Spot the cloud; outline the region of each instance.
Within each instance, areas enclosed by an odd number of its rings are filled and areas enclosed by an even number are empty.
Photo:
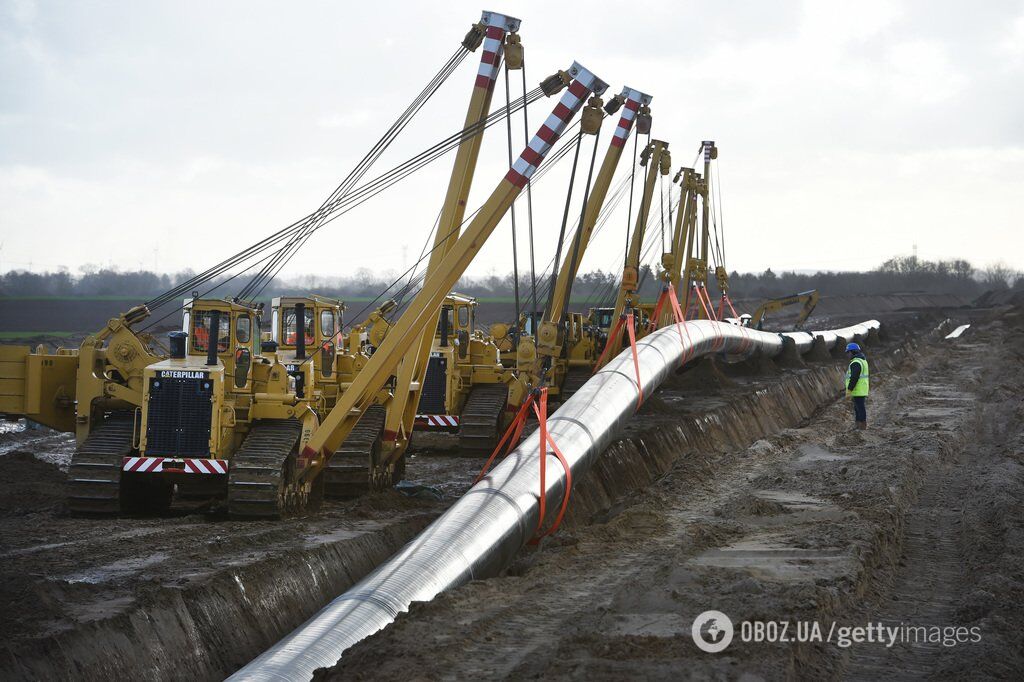
[[[1024,66],[1024,13],[1012,20],[1006,29],[1002,38],[997,44],[996,54],[1007,61],[1002,67],[1008,69],[1015,69]]]
[[[922,254],[961,255],[983,262],[1005,257],[1024,268],[1024,238],[1011,222],[1024,212],[1023,126],[1024,8],[1019,2],[941,3],[905,0],[691,3],[641,1],[632,12],[605,0],[570,7],[573,23],[549,21],[550,3],[524,0],[516,5],[527,55],[529,86],[576,57],[618,88],[624,82],[654,94],[654,136],[670,141],[676,166],[689,163],[700,139],[718,140],[732,268],[811,267],[846,259],[850,231],[864,235],[854,267],[869,267],[917,242]],[[38,234],[51,235],[50,248],[73,269],[81,262],[131,259],[139,239],[117,240],[116,235],[143,233],[160,246],[161,264],[172,269],[210,264],[315,209],[452,53],[480,9],[474,1],[407,5],[399,22],[387,4],[344,5],[314,0],[300,11],[261,1],[52,5],[13,0],[0,7],[0,216],[6,253],[38,251]],[[403,246],[417,254],[433,225],[451,166],[450,157],[334,224],[311,241],[296,268],[328,275],[357,267],[393,269]],[[380,172],[447,136],[461,126],[479,58],[472,53],[381,160]],[[564,204],[568,172],[561,166],[534,192],[537,263],[550,260]],[[498,125],[486,137],[469,205],[478,206],[505,171],[505,131]],[[585,267],[615,268],[626,220],[620,209],[585,260]],[[478,273],[511,269],[509,221],[500,224],[471,270]],[[532,128],[544,119],[554,103],[544,98],[529,110]],[[526,258],[524,214],[518,214],[522,268]],[[196,237],[204,239],[203,262],[197,262]],[[501,83],[492,106],[505,101]],[[83,231],[105,238],[80,241]]]
[[[919,105],[933,105],[948,101],[963,93],[969,81],[954,65],[945,47],[935,41],[918,40],[894,45],[888,52],[886,83],[889,96]]]
[[[343,113],[334,113],[321,116],[317,121],[318,126],[325,129],[354,128],[364,127],[371,119],[371,115],[369,111],[364,109],[357,109]]]

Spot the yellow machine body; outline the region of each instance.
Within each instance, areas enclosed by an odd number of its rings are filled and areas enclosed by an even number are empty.
[[[130,326],[146,318],[150,312],[143,306],[138,306],[118,317],[111,319],[103,329],[85,339],[78,349],[59,348],[52,354],[40,345],[33,351],[29,346],[0,346],[0,412],[9,417],[22,416],[59,431],[74,432],[79,444],[87,438],[95,423],[108,411],[134,409],[142,404],[144,368],[164,357],[155,348],[151,335],[133,332]]]
[[[492,339],[474,328],[478,303],[475,298],[456,293],[452,293],[445,297],[440,313],[417,411],[421,418],[431,415],[460,416],[460,422],[473,389],[485,386],[503,387],[507,393],[502,405],[501,425],[511,418],[509,407],[518,407],[527,396],[527,387],[519,378],[517,372],[502,363],[502,352]],[[444,427],[443,421],[435,424]],[[514,357],[511,347],[508,353]]]

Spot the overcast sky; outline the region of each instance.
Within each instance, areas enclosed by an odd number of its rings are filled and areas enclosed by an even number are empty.
[[[1024,1],[703,2],[433,2],[43,2],[0,0],[0,269],[95,265],[168,270],[204,268],[315,209],[454,50],[483,8],[520,17],[530,85],[576,58],[618,90],[624,83],[653,94],[654,136],[670,143],[674,168],[691,162],[701,139],[718,142],[729,269],[869,269],[892,255],[917,252],[924,258],[966,257],[980,265],[1000,261],[1024,269]],[[451,160],[446,159],[322,230],[287,271],[347,275],[362,267],[386,272],[415,260],[438,212]],[[460,127],[479,57],[470,56],[376,168],[384,170]],[[537,187],[536,244],[538,264],[551,258],[565,196],[566,172],[553,174]],[[502,176],[506,152],[504,129],[491,129],[469,203],[478,206]],[[611,268],[622,248],[627,218],[616,215],[584,261],[584,269]],[[504,222],[469,271],[477,275],[511,270],[510,230]],[[554,101],[542,100],[529,109],[533,127],[546,116]]]

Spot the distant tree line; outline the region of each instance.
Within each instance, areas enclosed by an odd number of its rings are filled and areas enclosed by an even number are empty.
[[[870,295],[907,292],[957,294],[973,297],[989,290],[1024,289],[1024,274],[999,263],[979,270],[966,260],[929,261],[912,256],[893,257],[873,270],[865,272],[817,272],[812,274],[789,272],[774,273],[770,268],[761,273],[730,273],[730,294],[735,298],[772,298],[816,288],[822,295]]]
[[[863,272],[822,271],[811,274],[791,272],[730,273],[730,292],[733,298],[771,298],[816,288],[822,295],[863,295],[908,292],[958,294],[973,297],[989,290],[1011,289],[1024,290],[1024,274],[1000,264],[978,269],[965,260],[931,261],[906,256],[889,259],[874,270]],[[85,267],[77,276],[65,270],[41,273],[18,270],[0,274],[0,297],[53,296],[130,296],[145,301],[192,277],[191,270],[165,275],[143,270],[126,271]],[[365,268],[348,277],[308,276],[274,281],[263,293],[262,298],[313,292],[340,298],[373,298],[392,285],[385,298],[396,295],[406,283],[404,279],[372,273]],[[579,275],[573,284],[572,297],[577,303],[602,304],[615,297],[619,273],[595,271]],[[500,276],[495,274],[482,277],[463,277],[455,288],[460,292],[479,297],[513,297],[515,292],[515,280],[511,274]],[[642,297],[654,298],[659,290],[659,273],[644,265],[640,275]],[[247,280],[244,276],[228,281],[222,280],[211,296],[229,296],[241,289]],[[520,272],[519,295],[525,309],[535,290],[530,275]],[[549,288],[549,277],[538,274],[536,284],[538,306],[543,307]],[[206,295],[208,285],[200,291]]]

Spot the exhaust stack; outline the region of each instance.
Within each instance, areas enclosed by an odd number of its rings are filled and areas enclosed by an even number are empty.
[[[295,358],[301,360],[306,358],[305,320],[305,303],[296,303],[295,308],[296,323]]]
[[[211,366],[216,366],[218,362],[219,334],[221,310],[214,310],[210,312],[210,327],[208,336],[207,355],[206,365]]]

